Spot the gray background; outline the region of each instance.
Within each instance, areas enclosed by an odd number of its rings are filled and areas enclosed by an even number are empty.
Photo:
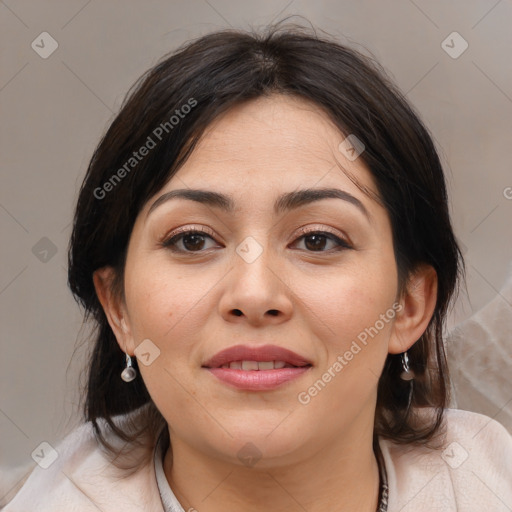
[[[81,314],[66,286],[66,252],[74,203],[91,154],[133,82],[162,56],[188,39],[225,27],[256,27],[292,14],[299,14],[344,42],[363,45],[377,57],[420,113],[436,139],[447,173],[454,227],[464,249],[468,271],[468,296],[463,293],[450,316],[449,326],[454,327],[493,300],[510,312],[510,299],[499,293],[506,279],[512,259],[511,229],[512,197],[511,149],[512,73],[510,51],[512,47],[512,0],[449,1],[402,0],[390,1],[269,1],[194,0],[180,1],[6,1],[0,2],[1,74],[0,78],[1,152],[0,227],[1,232],[0,309],[1,341],[0,368],[0,466],[34,464],[29,455],[44,440],[53,445],[77,423],[78,382],[87,348],[87,329],[81,329]],[[452,58],[441,45],[451,32],[457,31],[470,45],[458,58]],[[30,45],[46,31],[59,43],[56,51],[44,60]],[[501,406],[468,400],[462,405],[495,416],[511,404],[505,397]],[[449,42],[455,51],[461,48],[460,41]]]

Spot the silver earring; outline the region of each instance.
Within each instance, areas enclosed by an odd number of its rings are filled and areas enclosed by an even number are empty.
[[[122,380],[126,382],[130,382],[134,380],[136,378],[137,374],[137,373],[134,367],[133,369],[132,361],[131,357],[127,354],[126,355],[126,368],[122,371],[121,376]]]
[[[402,354],[402,364],[403,370],[400,375],[401,380],[409,381],[414,380],[415,376],[414,372],[410,369],[409,365],[409,361],[407,351]]]

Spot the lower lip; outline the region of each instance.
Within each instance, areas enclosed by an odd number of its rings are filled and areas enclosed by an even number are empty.
[[[212,374],[220,380],[239,389],[259,391],[264,390],[269,390],[274,389],[283,384],[299,377],[309,370],[310,366],[305,367],[287,368],[268,370],[241,370],[225,368],[207,368]]]

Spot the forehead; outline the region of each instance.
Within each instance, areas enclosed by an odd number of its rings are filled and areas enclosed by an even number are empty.
[[[334,124],[323,110],[312,102],[296,97],[280,95],[271,95],[237,105],[222,115],[208,126],[196,147],[186,162],[159,193],[179,188],[194,187],[223,192],[245,203],[253,196],[274,198],[279,192],[318,187],[340,187],[363,200],[365,196],[347,176],[347,172],[354,176],[358,183],[376,192],[371,174],[360,157],[353,161],[346,158],[339,146],[346,136]]]
[[[281,95],[273,95],[269,97],[263,97],[235,106],[214,121],[205,131],[202,142],[202,150],[212,155],[219,154],[219,156],[228,151],[242,159],[247,158],[247,152],[262,150],[260,156],[276,157],[278,151],[289,151],[298,152],[298,156],[309,153],[318,157],[330,151],[333,143],[341,134],[321,109],[313,103],[301,98]]]

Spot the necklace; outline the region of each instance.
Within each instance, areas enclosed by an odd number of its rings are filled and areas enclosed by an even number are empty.
[[[388,512],[388,502],[389,492],[386,467],[377,437],[374,437],[373,447],[379,470],[379,500],[376,512]],[[156,445],[155,460],[158,458],[158,463],[156,463],[157,471],[156,470],[157,483],[165,510],[170,512],[175,509],[172,505],[170,506],[164,503],[162,490],[166,488],[172,493],[164,476],[162,464],[165,451],[165,447],[161,446],[160,440],[161,442],[162,432],[157,441]]]
[[[375,453],[379,469],[380,485],[378,506],[375,512],[387,512],[388,508],[389,487],[388,486],[387,473],[383,457],[377,437],[375,435],[374,442],[374,453]]]

